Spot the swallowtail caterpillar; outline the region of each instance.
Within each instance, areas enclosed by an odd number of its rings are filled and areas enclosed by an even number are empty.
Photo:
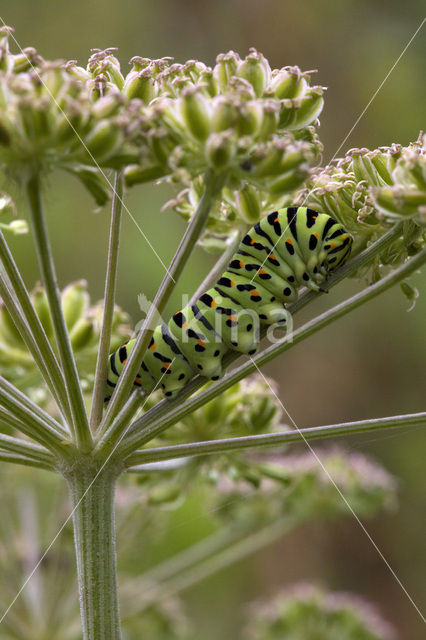
[[[259,325],[277,324],[285,328],[287,317],[286,304],[295,301],[302,285],[317,292],[330,273],[345,263],[349,257],[353,240],[340,224],[327,215],[305,207],[289,207],[271,213],[251,228],[242,240],[227,269],[214,286],[199,297],[196,302],[175,313],[168,322],[158,326],[154,331],[152,339],[134,383],[148,394],[157,388],[162,388],[166,397],[173,398],[197,373],[211,380],[218,380],[223,374],[222,357],[231,350],[250,355],[256,352],[259,342]],[[135,343],[133,338],[110,355],[107,380],[108,400]]]

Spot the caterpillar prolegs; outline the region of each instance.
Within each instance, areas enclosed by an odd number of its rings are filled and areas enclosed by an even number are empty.
[[[134,384],[148,393],[157,388],[162,388],[166,397],[173,398],[197,373],[211,380],[219,379],[223,374],[222,361],[224,354],[231,350],[248,354],[256,353],[259,342],[259,325],[276,324],[285,328],[287,316],[285,304],[296,300],[301,285],[317,291],[330,273],[346,262],[351,252],[352,238],[334,218],[305,207],[289,207],[269,214],[249,230],[242,240],[227,269],[214,286],[199,297],[196,302],[175,313],[169,321],[156,328]],[[110,355],[107,382],[108,400],[135,343],[133,338]]]

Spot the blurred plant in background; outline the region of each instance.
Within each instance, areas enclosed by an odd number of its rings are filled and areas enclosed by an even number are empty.
[[[271,602],[251,607],[246,637],[252,640],[279,640],[286,638],[293,640],[305,640],[310,637],[319,640],[392,640],[395,636],[392,629],[377,613],[370,603],[364,602],[357,596],[347,593],[334,593],[306,584],[296,586],[293,590],[275,596]]]

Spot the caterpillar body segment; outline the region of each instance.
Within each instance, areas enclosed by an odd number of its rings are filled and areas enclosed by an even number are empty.
[[[328,275],[348,260],[353,240],[340,224],[329,216],[305,207],[289,207],[269,214],[249,230],[216,285],[201,295],[195,303],[175,313],[168,322],[156,328],[134,384],[148,393],[161,386],[167,398],[173,398],[197,373],[211,380],[219,379],[223,374],[222,357],[230,350],[248,354],[254,354],[258,347],[260,325],[277,324],[285,329],[287,316],[285,305],[295,301],[302,285],[318,292]],[[110,356],[107,383],[108,391],[105,400],[109,398],[136,341],[131,339]]]

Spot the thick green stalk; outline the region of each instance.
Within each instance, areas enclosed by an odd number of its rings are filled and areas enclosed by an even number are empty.
[[[105,393],[105,385],[107,374],[107,361],[109,352],[113,319],[118,263],[118,259],[122,213],[123,180],[121,172],[115,172],[114,192],[112,204],[109,241],[104,298],[103,316],[96,367],[90,422],[92,433],[97,427],[102,417],[103,405]]]
[[[333,437],[351,435],[379,430],[410,427],[426,424],[426,412],[352,422],[265,434],[206,441],[148,449],[134,452],[126,460],[126,466],[141,465],[151,462],[155,462],[190,456],[194,456],[245,450],[253,448],[274,447],[302,441],[308,441]]]
[[[310,321],[294,332],[291,336],[265,349],[245,363],[205,390],[184,402],[179,398],[169,403],[168,411],[156,416],[156,421],[146,424],[148,412],[131,426],[132,431],[125,440],[120,449],[121,454],[129,454],[137,448],[155,437],[189,413],[203,405],[250,374],[256,372],[259,368],[313,334],[356,308],[360,306],[409,276],[426,262],[426,247],[414,257],[379,281],[357,294]]]
[[[174,256],[147,315],[143,326],[137,338],[123,372],[120,376],[101,425],[101,433],[104,434],[129,396],[135,378],[138,372],[144,355],[152,336],[153,330],[159,314],[161,314],[176,284],[191,253],[207,222],[209,213],[214,202],[220,193],[224,182],[224,176],[210,173],[205,178],[205,191]],[[118,431],[116,436],[121,436]]]
[[[72,514],[77,564],[77,572],[80,600],[80,607],[84,640],[121,640],[117,579],[115,539],[114,496],[117,475],[119,471],[108,466],[103,469],[94,466],[89,458],[87,465],[79,464],[64,473],[69,488],[72,504]]]
[[[92,439],[75,361],[63,312],[55,268],[42,205],[40,179],[39,175],[35,175],[28,180],[27,190],[30,206],[33,230],[40,270],[49,305],[59,354],[66,384],[72,412],[72,425],[77,445],[83,450],[89,449],[92,444]]]
[[[70,409],[62,373],[46,334],[32,303],[27,289],[7,244],[2,232],[0,230],[0,257],[7,275],[13,288],[13,291],[20,306],[25,323],[17,327],[19,331],[24,330],[23,338],[39,368],[61,412],[69,422],[70,416]],[[2,290],[7,289],[7,285],[0,276]],[[18,310],[16,303],[13,308]]]

